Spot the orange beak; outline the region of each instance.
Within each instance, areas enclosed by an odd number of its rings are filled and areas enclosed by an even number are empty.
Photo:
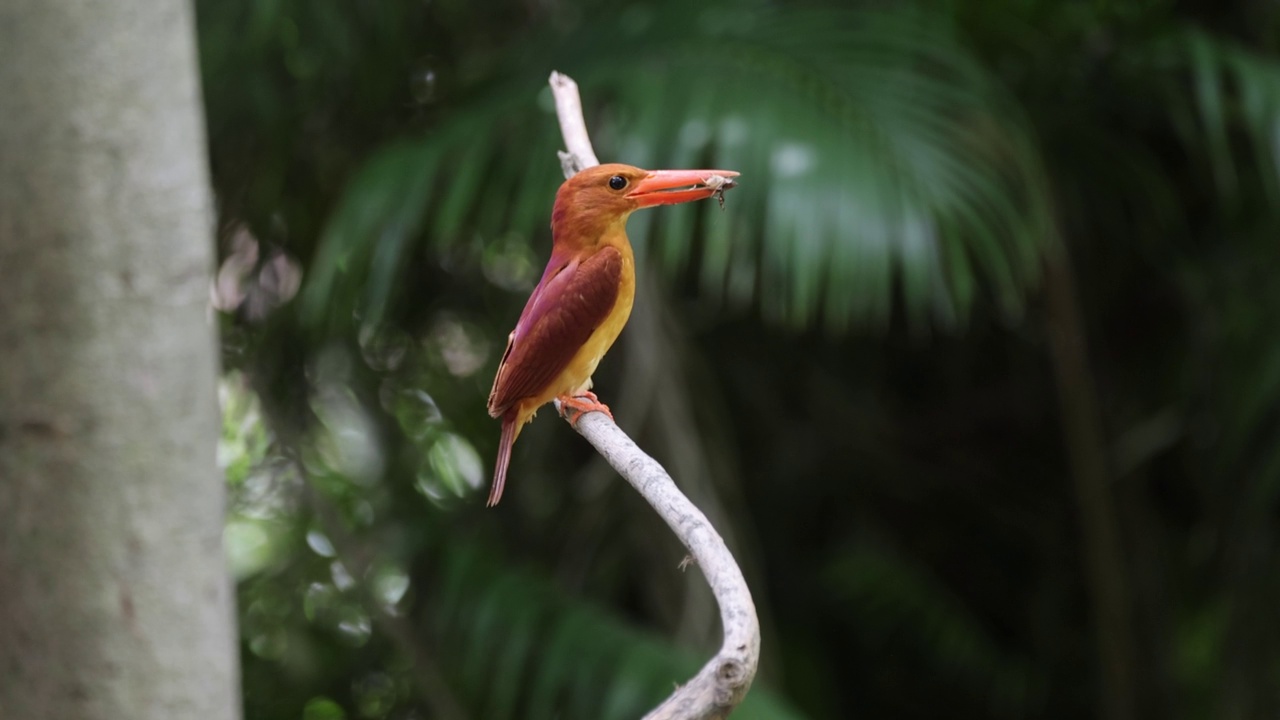
[[[733,187],[736,183],[732,178],[737,177],[740,173],[723,170],[659,170],[650,172],[633,187],[626,197],[635,201],[640,208],[681,203],[708,198]]]

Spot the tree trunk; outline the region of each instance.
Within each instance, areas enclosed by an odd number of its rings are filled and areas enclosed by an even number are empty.
[[[1086,585],[1091,601],[1101,683],[1100,716],[1108,720],[1127,720],[1143,716],[1139,700],[1137,655],[1123,539],[1112,486],[1112,476],[1096,388],[1088,360],[1085,335],[1068,248],[1057,247],[1046,266],[1045,287],[1050,346],[1062,411],[1063,432],[1078,506]]]
[[[221,544],[224,490],[215,462],[217,349],[207,299],[211,264],[211,210],[191,7],[187,2],[7,0],[0,4],[0,95],[6,107],[0,126],[0,718],[7,720],[234,719],[240,714],[232,597]]]

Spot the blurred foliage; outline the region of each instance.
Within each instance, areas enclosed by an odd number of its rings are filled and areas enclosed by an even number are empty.
[[[676,571],[683,553],[649,511],[561,424],[543,418],[521,436],[503,506],[481,510],[498,433],[483,404],[505,338],[546,256],[560,141],[545,77],[555,68],[579,80],[599,156],[649,167],[721,166],[743,172],[722,213],[711,202],[638,214],[629,227],[644,267],[635,318],[595,380],[624,427],[673,471],[733,545],[755,591],[765,629],[762,673],[736,718],[1100,717],[1107,671],[1099,656],[1081,533],[1091,532],[1070,474],[1059,396],[1064,390],[1053,345],[1055,281],[1078,306],[1120,528],[1137,660],[1135,712],[1150,718],[1258,718],[1280,715],[1280,542],[1280,291],[1273,279],[1280,266],[1280,12],[1266,3],[1074,2],[1031,0],[915,5],[829,2],[547,2],[199,0],[197,7],[223,266],[215,297],[223,313],[224,437],[219,451],[233,499],[225,540],[239,585],[247,718],[638,718],[719,644],[715,612],[696,574]]]

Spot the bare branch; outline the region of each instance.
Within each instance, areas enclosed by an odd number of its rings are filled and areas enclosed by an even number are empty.
[[[702,512],[685,497],[662,466],[641,450],[606,414],[591,411],[577,418],[575,428],[647,501],[678,536],[704,574],[718,603],[725,635],[721,649],[696,676],[646,716],[645,720],[718,720],[726,717],[740,703],[753,681],[758,664],[760,635],[756,610],[743,574],[724,542]],[[563,135],[569,151],[559,153],[566,178],[587,167],[599,164],[587,133],[576,82],[564,75],[553,71],[550,80]],[[566,408],[557,407],[563,416]]]
[[[660,464],[645,453],[604,413],[589,412],[576,419],[576,429],[644,498],[672,529],[689,551],[708,582],[720,608],[724,639],[721,649],[690,682],[679,688],[662,704],[646,716],[646,720],[708,720],[724,718],[743,699],[754,677],[758,662],[760,638],[756,611],[746,581],[728,548],[702,512],[686,498]]]
[[[549,79],[563,136],[567,150],[559,152],[562,167],[567,178],[588,167],[592,167],[600,164],[593,149],[586,126],[577,83],[568,76],[553,70]]]

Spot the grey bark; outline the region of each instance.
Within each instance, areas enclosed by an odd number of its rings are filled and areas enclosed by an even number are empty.
[[[687,499],[661,465],[641,450],[608,416],[598,412],[589,412],[577,417],[575,427],[622,477],[637,490],[678,536],[705,577],[719,606],[724,637],[721,648],[690,681],[679,687],[659,706],[645,715],[644,720],[724,720],[743,700],[755,677],[760,653],[760,630],[754,603],[743,575],[727,546],[703,513]],[[557,401],[557,410],[564,411]]]
[[[6,720],[233,719],[240,715],[232,597],[221,545],[224,491],[215,460],[218,425],[215,389],[217,358],[214,326],[207,307],[212,260],[210,199],[191,5],[155,0],[8,0],[0,4],[0,292],[0,717]]]

